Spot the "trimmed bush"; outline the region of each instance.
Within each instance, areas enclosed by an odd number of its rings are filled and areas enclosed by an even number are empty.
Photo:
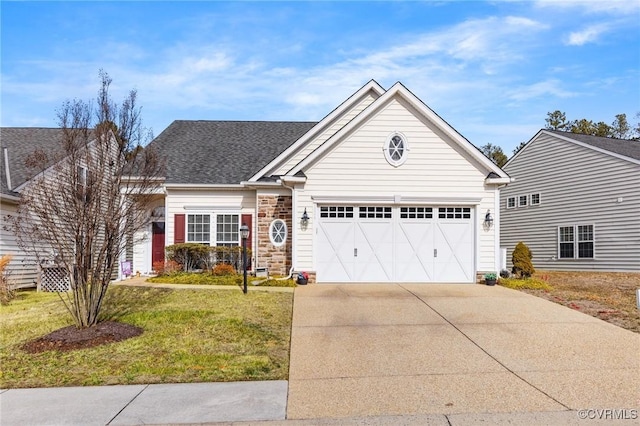
[[[535,271],[532,261],[532,254],[530,250],[527,245],[520,241],[516,246],[512,254],[513,271],[512,272],[521,278],[529,278]]]
[[[206,245],[195,243],[184,243],[167,246],[166,249],[167,259],[176,262],[181,265],[184,271],[191,271],[197,269],[210,269],[208,268],[210,261],[210,247]]]
[[[233,266],[229,264],[223,263],[218,263],[212,270],[212,274],[215,276],[224,276],[233,275],[235,274],[235,270]]]
[[[176,262],[177,261],[171,260],[164,261],[157,261],[153,263],[153,269],[157,275],[169,275],[174,273],[182,269],[181,265]]]

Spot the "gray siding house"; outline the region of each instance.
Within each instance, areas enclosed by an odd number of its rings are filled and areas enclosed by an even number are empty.
[[[503,168],[515,181],[500,191],[500,241],[507,254],[507,267],[511,268],[511,254],[516,244],[521,241],[528,245],[533,254],[533,262],[536,269],[551,270],[640,271],[640,142],[545,130],[541,130],[528,142],[524,148],[511,158]]]

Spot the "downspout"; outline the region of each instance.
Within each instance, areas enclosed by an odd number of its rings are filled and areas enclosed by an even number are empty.
[[[496,186],[494,200],[494,217],[495,215],[494,224],[494,242],[495,246],[494,251],[494,262],[495,270],[499,276],[501,269],[502,252],[500,242],[500,223],[501,219],[500,214],[500,190],[508,185],[505,184]]]
[[[288,276],[278,280],[287,280],[291,278],[296,264],[296,250],[294,249],[294,245],[296,241],[297,232],[296,231],[295,221],[296,203],[295,190],[293,186],[287,186],[284,181],[281,181],[281,185],[286,188],[291,190],[292,202],[291,232],[292,246],[291,244],[292,256],[292,265],[289,272]]]

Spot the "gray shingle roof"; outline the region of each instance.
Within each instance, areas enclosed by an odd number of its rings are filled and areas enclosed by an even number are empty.
[[[0,129],[0,145],[2,148],[2,156],[5,148],[7,148],[9,163],[9,169],[11,180],[12,188],[8,188],[7,183],[4,156],[2,158],[0,190],[3,194],[16,195],[12,190],[24,183],[34,176],[35,171],[27,167],[25,163],[26,159],[37,149],[41,149],[52,159],[60,149],[61,128],[22,128],[4,127]]]
[[[554,130],[549,130],[549,132],[556,134],[605,150],[634,159],[640,160],[640,141],[609,138],[560,131]]]
[[[315,122],[276,122],[254,121],[198,121],[176,120],[151,142],[160,155],[166,157],[166,183],[203,184],[237,184],[248,179],[265,166],[316,124]]]

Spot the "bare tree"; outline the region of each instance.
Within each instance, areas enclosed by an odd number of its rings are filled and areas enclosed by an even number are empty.
[[[124,245],[125,238],[148,224],[150,206],[161,184],[163,163],[156,153],[149,149],[138,149],[151,138],[141,126],[140,108],[137,104],[137,93],[133,89],[119,106],[108,93],[112,80],[105,71],[100,71],[100,87],[95,104],[78,100],[66,101],[58,111],[60,131],[59,149],[55,152],[35,151],[26,163],[38,174],[23,191],[16,216],[7,219],[21,247],[42,262],[51,252],[55,253],[55,263],[64,269],[70,278],[71,292],[61,295],[62,300],[79,328],[89,327],[98,323],[101,308]]]

